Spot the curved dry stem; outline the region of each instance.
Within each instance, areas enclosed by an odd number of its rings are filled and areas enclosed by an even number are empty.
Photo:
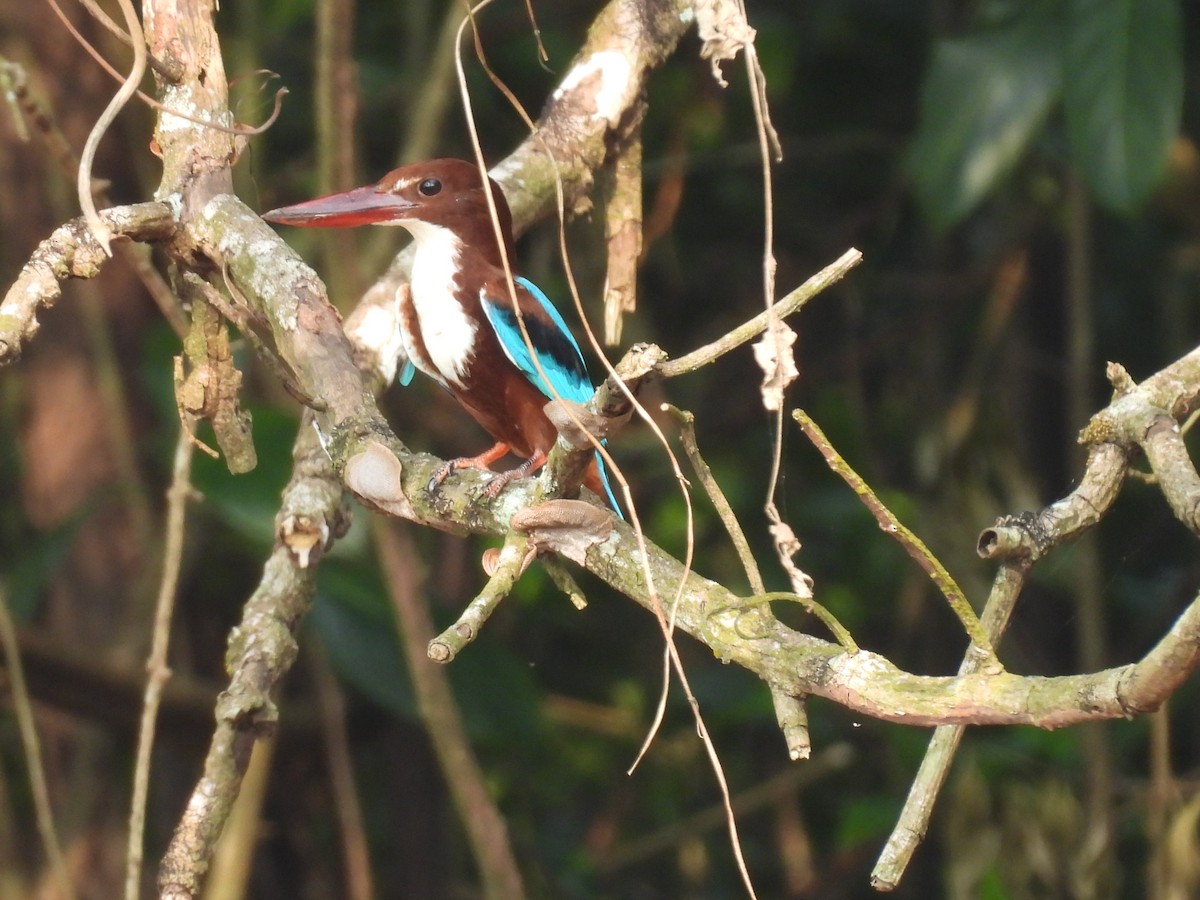
[[[138,17],[131,0],[118,0],[131,38],[134,56],[130,72],[89,133],[82,152],[76,186],[79,200],[89,231],[108,256],[112,255],[110,245],[112,234],[107,225],[97,213],[92,190],[92,168],[96,151],[102,138],[117,115],[136,91],[146,69],[147,55],[145,40]]]
[[[204,127],[218,131],[245,137],[255,136],[264,133],[274,124],[281,112],[283,98],[291,92],[285,87],[279,87],[275,94],[272,112],[262,124],[252,127],[240,123],[230,126],[192,116],[178,109],[171,109],[139,89],[134,92],[139,100],[151,108]],[[56,0],[47,0],[64,26],[74,38],[103,70],[118,82],[126,80],[78,30],[61,9]],[[179,83],[182,72],[177,73],[164,68],[160,73],[169,83]],[[157,71],[163,65],[147,53],[147,63]],[[265,73],[271,78],[278,78],[278,74],[265,70],[256,70],[256,73]],[[86,3],[92,0],[81,0]]]

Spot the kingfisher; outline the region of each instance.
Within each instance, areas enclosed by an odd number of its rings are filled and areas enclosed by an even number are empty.
[[[474,164],[457,159],[437,159],[396,168],[374,184],[266,212],[262,218],[274,223],[308,227],[401,226],[413,236],[415,249],[409,288],[398,291],[400,339],[408,357],[399,381],[409,385],[416,368],[442,386],[497,442],[478,456],[453,459],[440,469],[430,484],[439,484],[457,467],[491,470],[491,465],[511,451],[524,459],[516,468],[495,474],[485,493],[494,498],[511,481],[539,470],[557,437],[557,430],[543,410],[548,398],[585,403],[595,394],[580,347],[549,298],[531,281],[517,275],[510,286],[502,260],[515,261],[511,213],[501,188]],[[598,453],[585,471],[583,482],[621,514]],[[485,192],[490,190],[500,227],[499,241]],[[530,338],[527,345],[520,322]]]

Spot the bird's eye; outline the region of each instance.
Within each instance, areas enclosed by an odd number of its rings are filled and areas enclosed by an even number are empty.
[[[443,185],[439,179],[430,177],[424,180],[419,184],[418,189],[420,194],[427,197],[431,197],[437,194],[441,191]]]

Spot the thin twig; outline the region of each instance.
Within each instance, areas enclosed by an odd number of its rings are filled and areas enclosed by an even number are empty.
[[[70,878],[54,823],[45,774],[42,763],[40,745],[17,643],[15,626],[9,611],[7,595],[0,585],[0,639],[9,676],[14,707],[27,764],[30,790],[34,806],[38,831],[55,879],[64,898],[74,900],[76,894]]]
[[[792,415],[805,434],[826,460],[831,469],[841,477],[871,512],[884,532],[895,537],[908,554],[927,574],[945,597],[975,647],[985,655],[989,670],[1002,671],[991,642],[955,580],[919,537],[901,523],[883,503],[862,477],[857,474],[836,450],[816,423],[802,410],[796,409]]]
[[[663,378],[669,378],[695,371],[761,334],[768,328],[772,316],[779,319],[788,317],[804,306],[810,299],[841,279],[850,270],[862,261],[862,253],[852,247],[840,257],[774,304],[769,311],[763,312],[709,344],[676,359],[664,363],[659,371]]]
[[[674,416],[680,424],[680,438],[686,455],[691,463],[696,474],[714,506],[720,519],[726,530],[742,563],[752,590],[757,595],[765,594],[766,590],[761,574],[744,532],[730,504],[700,452],[696,438],[694,424],[694,414],[669,404],[663,404],[663,410]]]
[[[187,503],[191,495],[190,473],[193,445],[185,431],[181,429],[175,449],[172,482],[167,494],[166,538],[163,554],[163,565],[154,619],[151,650],[146,665],[148,676],[145,690],[133,781],[126,866],[125,899],[135,900],[139,897],[143,856],[145,810],[156,721],[164,687],[171,674],[167,661],[171,625],[183,551]]]
[[[958,746],[965,731],[963,725],[940,725],[935,730],[896,824],[872,871],[871,884],[876,890],[889,891],[897,886],[914,852],[927,832],[934,805],[947,776]],[[1025,583],[1030,564],[1028,559],[1004,564],[997,573],[981,618],[982,626],[993,644],[998,643],[1006,630],[1009,619]],[[971,674],[980,670],[983,660],[978,654],[967,654],[959,668],[959,675]]]
[[[838,644],[851,654],[857,654],[860,649],[848,630],[826,608],[809,597],[797,593],[782,591],[770,591],[748,597],[733,606],[739,609],[748,609],[760,604],[768,604],[773,601],[784,601],[798,603],[825,625],[833,635]],[[711,614],[715,615],[725,612],[728,607],[721,606],[714,608]]]
[[[431,640],[427,648],[427,654],[430,659],[442,663],[450,662],[463,648],[476,639],[484,624],[501,602],[509,593],[530,560],[528,537],[516,531],[511,531],[507,537],[498,559],[498,566],[489,578],[487,584],[462,612],[455,623]]]

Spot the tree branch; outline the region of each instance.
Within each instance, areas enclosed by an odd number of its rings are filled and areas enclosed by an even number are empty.
[[[81,216],[61,226],[37,247],[0,304],[0,366],[13,362],[20,356],[22,347],[36,335],[39,325],[36,316],[39,309],[52,307],[61,295],[61,282],[73,278],[91,278],[97,276],[109,257]],[[168,240],[176,231],[178,223],[169,204],[155,201],[108,209],[101,213],[101,218],[112,235],[150,242]]]

